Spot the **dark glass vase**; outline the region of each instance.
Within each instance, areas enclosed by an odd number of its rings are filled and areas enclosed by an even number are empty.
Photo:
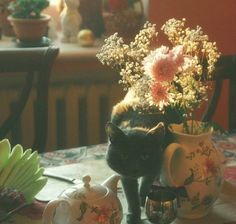
[[[82,23],[80,29],[91,29],[96,37],[100,37],[104,32],[104,26],[102,14],[103,5],[102,4],[102,0],[80,0],[80,4],[79,11],[82,18]]]

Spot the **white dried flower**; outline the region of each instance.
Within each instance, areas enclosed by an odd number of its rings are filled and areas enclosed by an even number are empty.
[[[207,81],[211,76],[215,68],[215,64],[220,55],[214,42],[209,41],[208,36],[203,33],[202,29],[199,25],[194,29],[185,26],[186,19],[178,20],[173,18],[169,20],[162,26],[161,30],[165,33],[172,44],[172,47],[160,46],[153,50],[152,42],[156,39],[158,34],[155,25],[148,22],[145,23],[143,29],[138,33],[130,44],[125,44],[122,38],[116,33],[105,40],[105,44],[97,55],[98,59],[104,64],[116,69],[120,73],[121,77],[120,84],[124,85],[124,90],[132,90],[136,97],[133,101],[134,108],[138,108],[147,109],[155,107],[159,110],[165,110],[166,106],[176,107],[180,107],[187,113],[192,113],[202,102],[207,100],[207,92],[210,87]]]

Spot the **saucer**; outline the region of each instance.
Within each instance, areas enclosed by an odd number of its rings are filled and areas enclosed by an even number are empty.
[[[16,43],[18,47],[25,47],[23,48],[32,47],[45,47],[50,45],[51,44],[51,40],[47,37],[43,36],[45,37],[42,37],[40,41],[35,42],[21,41],[17,39],[16,38]]]

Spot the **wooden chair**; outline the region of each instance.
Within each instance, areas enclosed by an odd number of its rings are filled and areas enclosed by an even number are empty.
[[[5,138],[15,127],[15,125],[19,120],[27,102],[29,99],[32,88],[35,86],[36,90],[35,113],[35,128],[34,141],[32,149],[41,152],[44,150],[46,143],[47,139],[48,119],[48,91],[50,75],[52,66],[55,59],[59,52],[58,48],[54,46],[48,46],[50,47],[28,48],[8,48],[0,49],[0,73],[10,79],[10,75],[14,73],[18,75],[25,75],[25,82],[20,93],[16,103],[15,103],[14,108],[10,113],[8,117],[3,121],[0,127],[0,139]],[[1,106],[0,109],[1,112]]]
[[[203,118],[204,121],[208,121],[211,120],[216,110],[220,110],[222,108],[217,107],[222,90],[222,88],[224,80],[228,80],[229,82],[228,97],[229,98],[224,100],[228,100],[228,124],[229,130],[236,130],[236,55],[226,55],[228,56],[223,56],[218,60],[217,67],[214,74],[215,87],[213,95],[209,104],[209,106]]]

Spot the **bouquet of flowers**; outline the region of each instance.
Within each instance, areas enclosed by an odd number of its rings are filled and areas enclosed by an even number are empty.
[[[153,109],[164,112],[170,109],[176,111],[180,117],[184,118],[183,122],[187,124],[187,120],[194,118],[194,112],[202,103],[208,99],[208,89],[211,87],[208,82],[212,77],[216,62],[220,55],[214,42],[210,42],[208,36],[203,33],[202,29],[199,25],[194,29],[185,26],[185,20],[170,19],[163,25],[161,29],[168,38],[172,46],[153,46],[153,42],[157,39],[158,35],[154,24],[146,22],[142,30],[137,34],[132,42],[125,44],[122,38],[116,33],[106,39],[104,44],[97,56],[102,63],[118,71],[121,77],[119,82],[124,86],[124,90],[132,92],[133,104],[134,108],[148,111]]]

